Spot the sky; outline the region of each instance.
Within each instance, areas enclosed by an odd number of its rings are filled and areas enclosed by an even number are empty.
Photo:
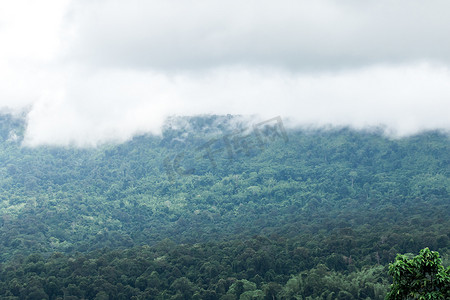
[[[448,17],[450,2],[445,0],[428,1],[406,0],[389,1],[323,0],[312,1],[218,0],[76,0],[24,0],[0,1],[0,110],[16,113],[25,111],[27,120],[24,144],[29,146],[50,145],[89,147],[105,143],[126,141],[137,134],[150,133],[158,134],[165,119],[172,115],[235,114],[269,119],[280,115],[286,126],[350,126],[358,129],[382,127],[392,136],[404,136],[435,129],[450,131],[450,24]]]

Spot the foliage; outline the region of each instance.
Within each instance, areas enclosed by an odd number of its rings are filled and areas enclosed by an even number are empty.
[[[420,254],[410,259],[405,255],[397,255],[395,262],[389,265],[389,274],[394,277],[390,292],[385,299],[450,299],[450,266],[446,270],[442,265],[441,260],[437,251],[431,251],[427,248],[420,250]]]
[[[419,135],[400,139],[387,138],[379,131],[357,131],[347,128],[287,130],[287,136],[270,130],[261,130],[264,139],[258,139],[249,124],[236,117],[207,116],[170,119],[161,136],[143,135],[121,144],[108,144],[93,148],[42,146],[30,148],[21,144],[26,125],[23,118],[0,116],[0,288],[2,299],[24,299],[28,296],[40,299],[64,297],[68,299],[105,299],[124,294],[125,299],[184,299],[259,299],[298,298],[378,299],[387,291],[387,276],[380,270],[399,253],[416,252],[425,247],[450,254],[450,145],[448,135],[438,132],[425,132]]]
[[[256,269],[250,266],[242,269],[235,266],[247,264],[249,259],[245,254],[260,249],[271,247],[282,253],[286,241],[269,240],[261,237],[256,237],[245,241],[236,241],[188,245],[171,245],[166,241],[151,247],[147,246],[137,247],[125,250],[104,250],[68,256],[58,253],[46,258],[36,254],[14,260],[0,266],[0,299],[24,299],[32,293],[40,294],[41,299],[87,299],[181,299],[303,299],[307,297],[311,299],[343,298],[348,299],[382,299],[389,287],[384,266],[367,266],[361,270],[343,273],[331,270],[322,264],[298,273],[298,260],[290,261],[289,254],[275,260],[268,270]]]

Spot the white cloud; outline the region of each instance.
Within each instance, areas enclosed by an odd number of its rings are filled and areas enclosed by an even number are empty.
[[[211,113],[228,114],[258,115],[264,119],[280,115],[292,125],[348,125],[358,128],[385,125],[397,135],[413,134],[421,130],[440,128],[450,129],[448,113],[450,94],[450,71],[446,68],[422,64],[412,66],[374,67],[350,71],[311,75],[299,74],[273,69],[267,70],[243,68],[225,68],[211,71],[179,73],[175,75],[162,75],[156,72],[142,71],[105,71],[87,75],[75,69],[64,94],[37,102],[30,114],[26,142],[31,145],[46,143],[67,144],[86,146],[109,141],[124,141],[140,131],[158,133],[165,118],[170,115],[190,115]]]
[[[450,4],[446,1],[436,1],[432,4],[419,1],[260,1],[173,0],[169,1],[118,0],[74,1],[44,0],[37,4],[32,1],[20,0],[0,5],[0,106],[15,109],[30,107],[25,141],[27,145],[49,144],[91,146],[106,142],[122,142],[141,132],[158,133],[165,118],[170,115],[192,115],[204,113],[258,115],[263,119],[279,115],[291,125],[349,125],[358,128],[382,125],[399,135],[411,134],[426,129],[450,129],[448,114],[450,110],[450,43],[447,37],[450,27],[446,17]]]
[[[53,59],[60,45],[60,37],[64,15],[68,4],[68,0],[44,0],[40,1],[26,0],[18,0],[14,1],[4,1],[0,2],[0,37],[2,41],[2,45],[0,49],[0,56],[2,60],[6,58],[10,61],[34,62],[38,60],[44,60],[48,61]]]
[[[55,65],[55,59],[58,55],[61,44],[62,25],[68,1],[62,0],[44,0],[40,1],[26,0],[18,0],[16,1],[0,1],[0,108],[9,108],[15,110],[30,105],[47,93],[54,93],[58,85],[56,82],[60,76],[55,73],[60,67]]]

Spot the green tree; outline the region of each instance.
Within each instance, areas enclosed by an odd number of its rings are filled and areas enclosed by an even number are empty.
[[[390,291],[385,298],[388,300],[415,299],[450,299],[450,267],[445,269],[437,251],[431,251],[427,248],[420,250],[420,254],[410,259],[405,255],[397,255],[395,261],[389,265],[389,273],[393,278],[393,283]]]

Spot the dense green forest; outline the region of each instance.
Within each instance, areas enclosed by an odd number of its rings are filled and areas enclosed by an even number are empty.
[[[440,252],[445,265],[449,266],[450,242],[450,137],[444,133],[430,132],[399,139],[386,137],[381,130],[356,131],[348,128],[306,129],[285,129],[279,117],[255,124],[233,116],[180,117],[168,119],[161,135],[140,135],[125,143],[104,145],[94,148],[42,146],[32,148],[22,145],[26,125],[25,118],[2,114],[0,123],[0,298],[6,299],[383,299],[388,291],[390,280],[386,266],[400,253],[417,253],[425,246]]]

